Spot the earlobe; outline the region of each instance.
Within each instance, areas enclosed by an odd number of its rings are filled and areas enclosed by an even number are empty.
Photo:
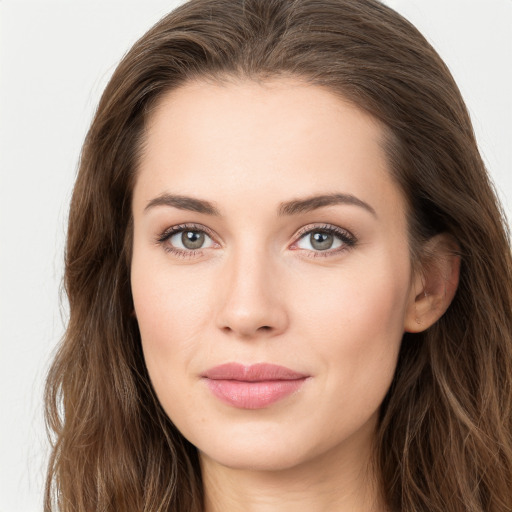
[[[424,252],[428,255],[427,261],[417,273],[412,284],[411,295],[404,323],[404,331],[413,333],[422,332],[435,323],[446,311],[450,305],[455,295],[459,281],[460,265],[459,245],[450,235],[444,233],[434,237],[427,242]]]

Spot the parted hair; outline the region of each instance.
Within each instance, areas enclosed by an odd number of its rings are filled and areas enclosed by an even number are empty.
[[[163,94],[192,80],[264,80],[286,76],[324,87],[369,113],[385,127],[388,168],[406,198],[412,264],[421,268],[427,258],[422,249],[433,235],[447,232],[457,243],[461,259],[460,281],[453,303],[439,321],[423,333],[404,334],[394,380],[381,407],[375,446],[375,462],[386,503],[392,512],[512,512],[512,265],[508,227],[477,147],[468,112],[449,70],[425,38],[404,17],[375,0],[190,0],[166,16],[137,41],[120,62],[104,92],[83,146],[69,214],[64,284],[69,303],[69,323],[46,380],[46,421],[52,445],[46,484],[45,512],[201,512],[204,503],[197,451],[173,425],[156,398],[144,362],[130,288],[132,229],[131,200],[148,117]]]

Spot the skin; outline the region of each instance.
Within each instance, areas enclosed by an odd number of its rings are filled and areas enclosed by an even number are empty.
[[[199,449],[208,511],[364,511],[385,509],[371,465],[371,450],[379,407],[392,381],[403,331],[420,331],[433,323],[446,309],[456,286],[457,264],[444,257],[445,267],[431,276],[413,274],[408,243],[405,199],[390,174],[382,145],[384,129],[370,116],[326,90],[290,79],[277,79],[270,82],[189,83],[163,97],[150,118],[133,197],[134,235],[131,279],[134,303],[148,371],[159,400],[177,428]],[[261,410],[239,409],[223,402],[213,395],[200,375],[208,369],[227,362],[279,364],[309,376],[299,391]],[[342,203],[282,216],[278,207],[284,202],[335,193],[350,195],[370,206]],[[180,244],[181,233],[159,242],[167,229],[183,224],[194,224],[187,231],[207,231],[203,247],[194,253]],[[333,238],[335,249],[319,250],[311,244],[310,232],[321,233],[325,226],[336,226],[352,236],[352,244]],[[189,210],[158,199],[167,193],[211,202],[219,215]]]

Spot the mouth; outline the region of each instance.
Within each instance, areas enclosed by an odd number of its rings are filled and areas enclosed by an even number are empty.
[[[224,403],[240,409],[262,409],[298,391],[309,376],[282,366],[266,363],[260,363],[247,366],[237,363],[228,363],[211,368],[201,375],[211,392]]]

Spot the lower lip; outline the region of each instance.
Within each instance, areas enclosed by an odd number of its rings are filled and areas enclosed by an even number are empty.
[[[247,381],[206,379],[208,387],[214,395],[222,401],[232,406],[243,409],[259,409],[264,408],[298,391],[302,386],[306,379],[305,378],[290,380],[278,380],[251,382]]]

